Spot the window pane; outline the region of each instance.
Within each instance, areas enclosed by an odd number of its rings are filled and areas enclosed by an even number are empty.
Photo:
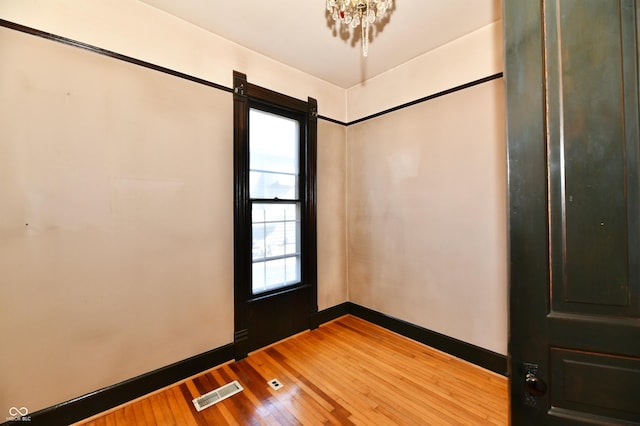
[[[283,259],[274,260],[265,262],[265,286],[269,288],[274,288],[286,283],[285,274],[285,260]]]
[[[252,245],[253,277],[252,284],[253,292],[257,293],[278,288],[300,282],[300,209],[298,203],[253,203],[252,210]]]
[[[253,263],[252,274],[252,288],[254,294],[259,292],[266,291],[265,282],[265,262],[259,262],[257,263]]]
[[[254,261],[263,259],[288,255],[298,255],[300,252],[300,226],[299,209],[297,203],[280,203],[274,204],[258,203],[254,203],[252,209],[252,258]]]
[[[299,124],[297,120],[250,108],[249,144],[250,160],[250,198],[284,198],[293,199],[298,198],[299,151]]]
[[[293,222],[285,222],[284,229],[285,236],[284,241],[284,250],[286,255],[296,254],[300,254],[300,235],[299,228],[300,224],[299,221]]]
[[[285,277],[288,282],[300,282],[300,256],[290,257],[285,258]]]
[[[297,176],[288,174],[250,170],[250,194],[251,198],[272,199],[276,198],[285,199],[298,199],[297,188]]]
[[[271,290],[277,289],[282,287],[300,282],[300,256],[294,256],[278,259],[270,260],[263,262],[257,262],[253,263],[252,273],[252,292],[256,294]]]
[[[292,202],[262,203],[254,202],[252,206],[252,223],[272,222],[295,221],[299,221],[299,210],[297,202]]]

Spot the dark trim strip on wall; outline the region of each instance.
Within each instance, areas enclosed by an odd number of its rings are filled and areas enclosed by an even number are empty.
[[[503,73],[501,72],[482,78],[442,91],[399,105],[365,117],[346,123],[333,119],[322,116],[318,117],[327,121],[342,125],[347,127],[356,124],[375,118],[409,107],[440,97],[451,94],[455,92],[467,89],[487,82],[498,79],[503,77]]]
[[[314,329],[318,327],[323,324],[348,314],[350,314],[349,307],[349,302],[344,302],[344,303],[319,311],[311,315],[309,321],[310,325],[310,329]]]
[[[229,344],[141,375],[54,406],[30,414],[31,420],[30,425],[45,425],[49,426],[68,425],[90,417],[181,381],[234,359],[234,344]],[[16,422],[15,424],[24,424],[21,422]],[[10,421],[6,424],[14,424]]]
[[[327,117],[322,115],[318,115],[318,119],[322,119],[322,120],[330,122],[343,126],[348,126],[348,123],[342,122],[342,121]]]
[[[310,319],[311,329],[347,314],[355,316],[428,346],[472,363],[478,366],[504,376],[508,376],[508,360],[507,356],[500,354],[436,332],[419,326],[387,315],[351,302],[346,302],[319,312]]]
[[[150,69],[188,80],[200,84],[227,92],[232,93],[233,89],[204,79],[174,70],[95,46],[19,24],[2,19],[0,19],[0,27],[4,27],[64,44],[76,47]],[[503,77],[503,73],[501,72],[467,83],[430,95],[388,109],[350,122],[344,122],[331,118],[319,114],[317,118],[347,127],[356,124],[405,108],[430,100],[462,90],[490,81]]]
[[[508,357],[471,344],[436,332],[402,320],[395,318],[348,301],[348,310],[350,314],[421,343],[472,363],[483,368],[504,376],[508,376]]]
[[[356,124],[390,113],[421,103],[459,91],[503,77],[503,73],[501,72],[467,83],[430,95],[388,109],[362,118],[350,122],[345,125],[349,126]]]
[[[203,85],[231,93],[232,89],[228,87],[184,73],[141,60],[92,45],[64,37],[25,26],[2,19],[0,19],[0,27],[4,27],[46,39],[82,49],[136,65],[164,73]]]
[[[33,425],[46,425],[50,426],[67,425],[93,416],[180,381],[234,359],[235,355],[235,348],[233,343],[221,347],[105,388],[57,405],[33,413],[30,417]],[[312,329],[345,315],[350,314],[446,353],[465,360],[496,373],[507,376],[507,357],[502,355],[395,318],[351,302],[345,302],[311,315],[310,324]],[[9,421],[2,424],[15,424]]]

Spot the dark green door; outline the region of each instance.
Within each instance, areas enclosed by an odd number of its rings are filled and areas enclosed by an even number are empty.
[[[510,223],[510,334],[511,412],[513,425],[576,424],[640,424],[640,203],[638,76],[638,3],[634,0],[504,0]]]

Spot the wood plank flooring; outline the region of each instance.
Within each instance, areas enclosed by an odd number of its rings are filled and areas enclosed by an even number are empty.
[[[250,354],[247,359],[224,365],[160,391],[79,423],[84,426],[139,425],[434,425],[508,425],[508,386],[506,378],[425,346],[355,317],[347,315],[320,327]],[[233,380],[239,381],[245,390],[200,412],[196,411],[191,400]],[[274,391],[266,381],[277,378],[284,386]]]

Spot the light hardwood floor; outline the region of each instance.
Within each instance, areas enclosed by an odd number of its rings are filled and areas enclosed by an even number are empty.
[[[190,379],[80,423],[84,426],[115,425],[360,425],[508,425],[508,386],[506,378],[443,353],[352,316],[344,316],[315,330],[303,333],[251,354],[244,360],[223,365]],[[245,390],[200,412],[196,411],[191,400],[233,380],[238,380]],[[274,391],[266,381],[277,378],[284,386]]]

